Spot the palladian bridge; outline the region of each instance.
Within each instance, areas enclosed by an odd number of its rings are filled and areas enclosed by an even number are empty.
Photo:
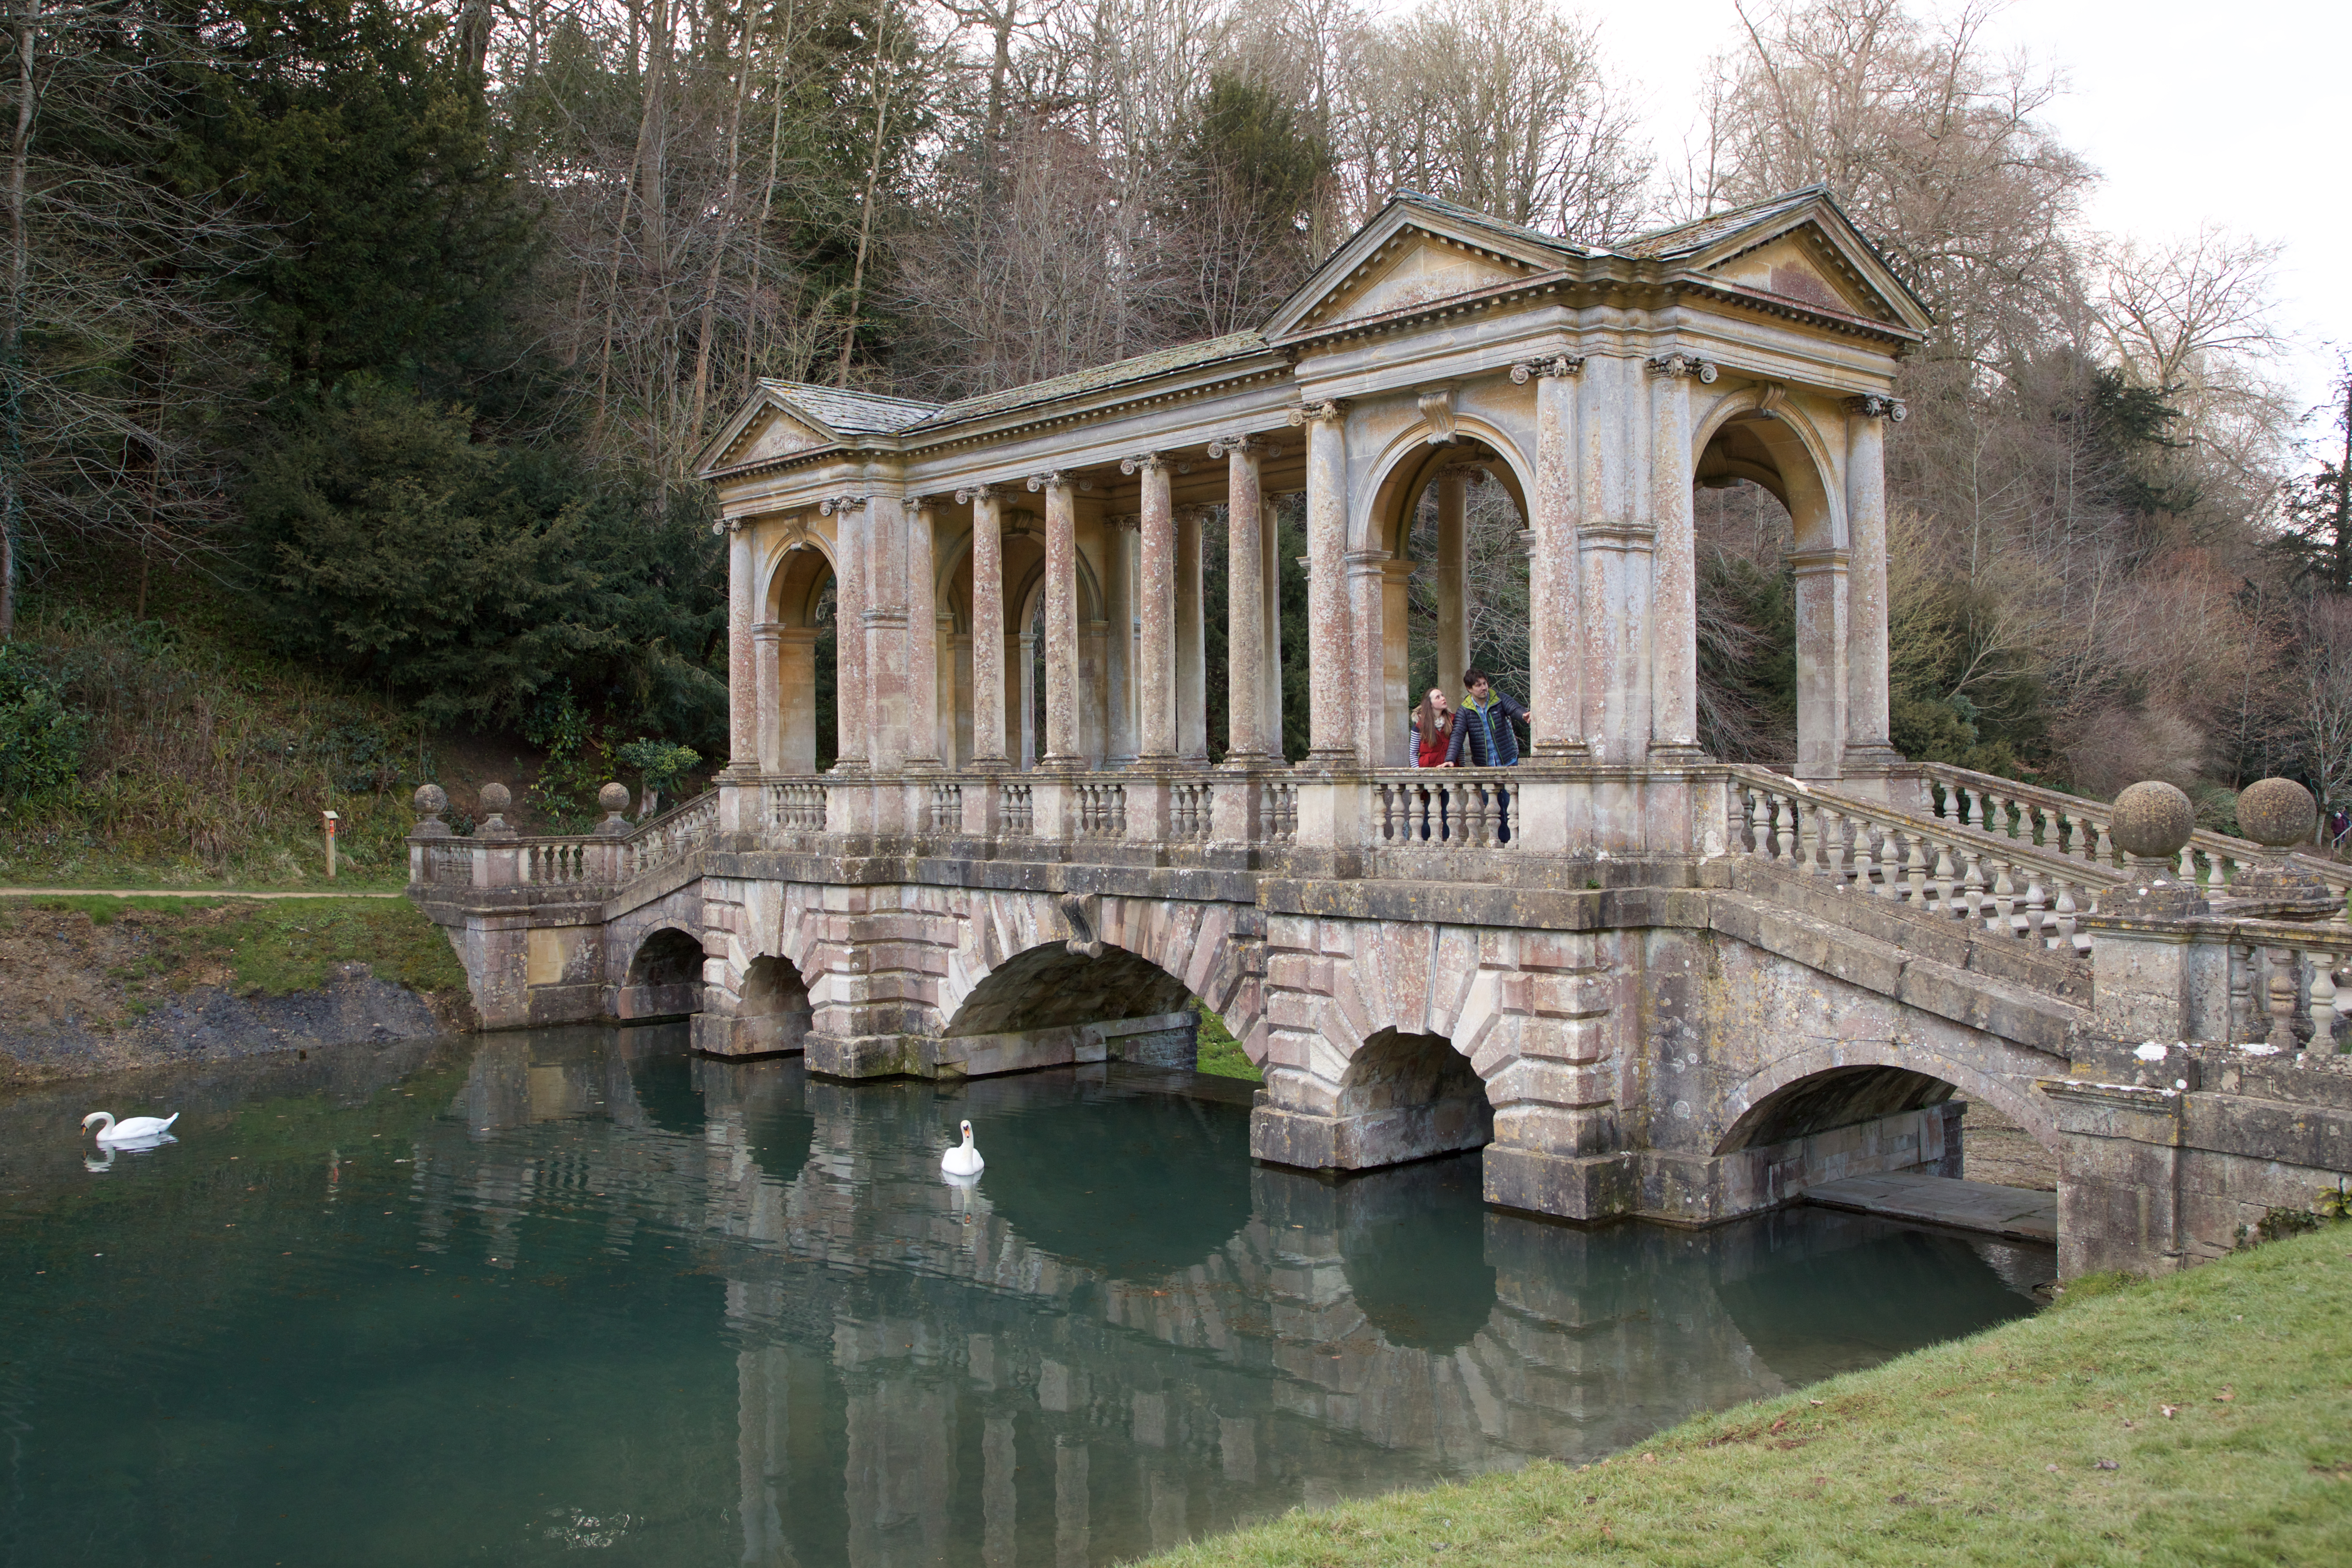
[[[2115,806],[1899,756],[1889,742],[1885,441],[1898,365],[1930,318],[1825,192],[1813,188],[1607,247],[1567,242],[1402,192],[1255,331],[943,405],[763,381],[704,455],[730,549],[731,759],[709,793],[640,825],[609,785],[603,827],[579,838],[517,837],[492,784],[470,837],[451,834],[432,785],[412,845],[412,893],[457,943],[486,1027],[691,1015],[697,1048],[719,1057],[795,1051],[829,1079],[981,1075],[1108,1058],[1189,1062],[1198,997],[1263,1069],[1251,1148],[1265,1163],[1348,1173],[1481,1146],[1487,1202],[1567,1219],[1712,1223],[1780,1205],[1832,1178],[1957,1164],[1956,1091],[1997,1109],[2057,1155],[2062,1268],[2161,1268],[2214,1254],[2352,1169],[2352,1073],[2335,1049],[2336,977],[2352,956],[2343,868],[2291,853],[2310,806],[2291,784],[2248,791],[2266,844],[2193,831],[2185,797],[2147,785]],[[1769,489],[1792,520],[1797,632],[1797,756],[1786,768],[1723,764],[1699,744],[1695,489],[1748,480]],[[1465,496],[1497,486],[1522,521],[1529,607],[1531,754],[1516,769],[1411,769],[1406,595],[1415,516],[1434,490],[1438,679],[1455,690],[1467,660]],[[1307,752],[1285,761],[1277,514],[1304,515]],[[1205,540],[1223,539],[1225,689],[1211,703]],[[821,773],[816,698],[829,626],[838,727]]]

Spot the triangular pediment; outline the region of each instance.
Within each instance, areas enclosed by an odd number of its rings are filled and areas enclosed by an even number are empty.
[[[704,473],[839,445],[842,438],[825,424],[797,406],[772,385],[761,384],[705,449],[698,468]]]
[[[1933,326],[1932,313],[1822,187],[1813,187],[1640,237],[1622,247],[1626,253],[1681,265],[1732,286],[1801,305],[1921,332]]]
[[[1565,258],[1565,244],[1419,196],[1403,193],[1322,264],[1277,311],[1265,331],[1267,338],[1316,331],[1354,321],[1387,316],[1510,284],[1559,268]]]
[[[772,410],[764,420],[756,422],[738,447],[732,460],[740,462],[760,461],[835,444],[834,440],[806,421],[779,410]]]

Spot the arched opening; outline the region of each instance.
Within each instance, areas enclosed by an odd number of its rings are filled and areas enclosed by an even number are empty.
[[[697,1022],[697,1048],[706,1053],[731,1058],[803,1051],[814,1015],[809,992],[797,968],[787,958],[761,954],[748,965],[732,1007],[722,1018],[707,1015]]]
[[[757,738],[763,771],[808,774],[830,767],[840,752],[840,717],[837,698],[836,581],[831,562],[818,545],[805,540],[786,549],[770,579],[763,656],[774,661],[772,702],[761,718],[768,731]]]
[[[1133,952],[1105,945],[1097,956],[1073,952],[1066,942],[1029,949],[1000,964],[964,998],[942,1035],[942,1061],[951,1056],[973,1074],[1073,1061],[1119,1059],[1154,1066],[1191,1068],[1197,1056],[1197,1019],[1190,993],[1181,980]]]
[[[635,953],[614,998],[614,1016],[625,1021],[686,1016],[699,1009],[704,953],[698,939],[675,928],[664,927],[649,935]]]
[[[1997,1081],[1948,1068],[1948,1077],[1894,1064],[1849,1064],[1800,1076],[1757,1099],[1727,1130],[1714,1152],[1731,1164],[1730,1179],[1768,1202],[1798,1195],[1822,1183],[1848,1177],[1900,1173],[1951,1177],[2037,1194],[2053,1193],[2058,1182],[2054,1152],[2042,1142],[2048,1129],[2032,1129],[2031,1108],[2011,1102]],[[1988,1133],[1988,1160],[1971,1163],[1967,1142],[1971,1127]]]
[[[1696,463],[1694,509],[1698,597],[1699,728],[1703,745],[1721,758],[1791,768],[1802,777],[1833,779],[1842,773],[1846,727],[1849,616],[1848,554],[1842,519],[1822,466],[1795,426],[1759,405],[1738,409],[1707,436]]]
[[[1014,540],[1009,534],[1005,544],[1008,605],[1008,721],[1014,733],[1008,753],[1024,772],[1050,752],[1051,715],[1046,616],[1046,573],[1041,538],[1022,538],[1022,567],[1016,574]],[[1077,752],[1091,769],[1105,765],[1108,723],[1105,598],[1090,563],[1081,552],[1076,561],[1076,660],[1071,690]]]
[[[1437,687],[1454,705],[1463,700],[1465,668],[1486,672],[1496,689],[1525,704],[1530,699],[1530,525],[1517,474],[1497,447],[1465,434],[1450,444],[1411,450],[1393,468],[1375,501],[1382,521],[1377,537],[1390,554],[1380,600],[1383,653],[1371,761],[1378,766],[1409,766],[1413,760],[1412,717],[1429,688]],[[1515,742],[1523,754],[1531,737],[1521,731]]]
[[[1469,1062],[1444,1037],[1385,1028],[1371,1035],[1350,1058],[1341,1081],[1334,1114],[1356,1121],[1363,1169],[1444,1152],[1481,1148],[1493,1140],[1493,1112],[1484,1084]]]

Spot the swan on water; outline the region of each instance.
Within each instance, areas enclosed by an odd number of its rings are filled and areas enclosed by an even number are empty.
[[[962,1142],[960,1146],[951,1148],[942,1155],[941,1165],[943,1173],[950,1177],[978,1177],[984,1168],[984,1161],[975,1147],[972,1129],[969,1120],[961,1123]]]
[[[125,1146],[165,1139],[180,1113],[175,1112],[168,1118],[133,1117],[118,1122],[110,1111],[95,1111],[84,1117],[81,1126],[86,1132],[97,1122],[96,1142],[100,1146]]]

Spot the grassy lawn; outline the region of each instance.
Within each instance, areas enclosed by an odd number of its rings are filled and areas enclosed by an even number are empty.
[[[2080,1283],[2045,1313],[1790,1394],[1695,1420],[1590,1468],[1539,1463],[1517,1473],[1300,1513],[1152,1560],[1169,1565],[1633,1563],[1696,1564],[2340,1564],[2352,1563],[2352,1226],[2336,1225],[2161,1280],[2098,1292]]]
[[[425,992],[463,988],[465,973],[446,937],[406,900],[311,898],[273,900],[32,896],[0,899],[0,948],[27,942],[65,944],[32,949],[58,963],[69,953],[102,966],[102,978],[136,1014],[153,993],[210,983],[238,992],[279,994],[320,987],[336,963],[367,962],[376,975]]]
[[[1192,1004],[1199,1019],[1197,1071],[1262,1083],[1264,1076],[1250,1060],[1217,1015],[1196,998]]]

